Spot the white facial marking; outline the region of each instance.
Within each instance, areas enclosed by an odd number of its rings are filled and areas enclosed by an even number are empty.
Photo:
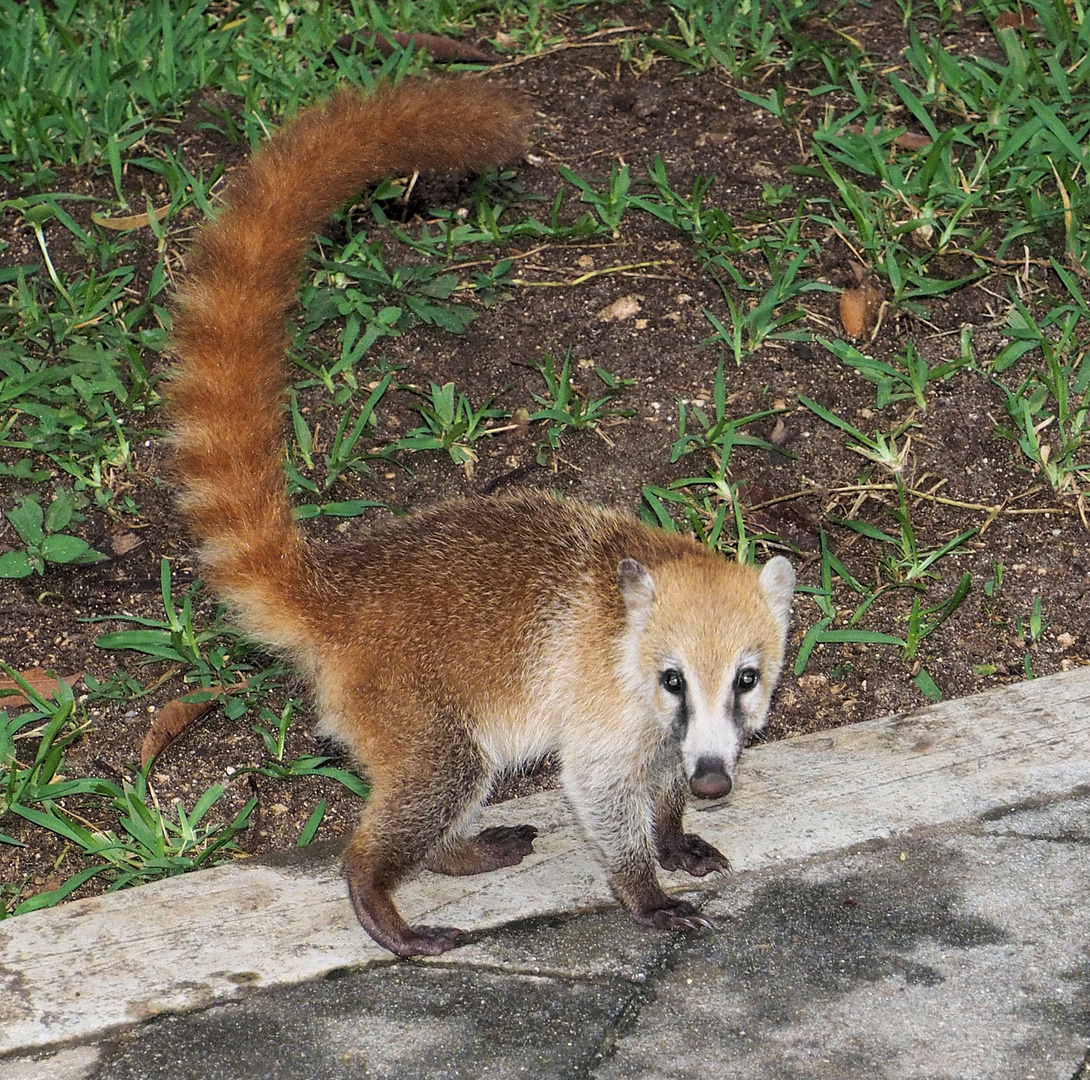
[[[762,655],[755,650],[747,650],[738,655],[727,669],[703,680],[698,672],[680,656],[673,665],[685,675],[685,695],[678,705],[687,711],[687,724],[681,748],[685,774],[690,779],[695,775],[702,759],[721,762],[726,774],[732,778],[748,734],[763,727],[772,688],[762,665]],[[747,678],[739,682],[740,675],[746,671],[756,673],[756,683],[746,689]]]
[[[689,665],[682,664],[680,669],[686,673],[686,702],[688,721],[682,744],[682,754],[686,776],[691,778],[696,771],[698,762],[703,758],[721,761],[728,775],[732,774],[742,747],[743,735],[733,719],[733,691],[734,667],[725,672],[714,682],[703,683],[697,672]]]

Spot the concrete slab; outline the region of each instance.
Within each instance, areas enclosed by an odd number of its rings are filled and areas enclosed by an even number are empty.
[[[808,865],[799,872],[770,875],[742,890],[727,890],[706,909],[730,920],[724,932],[692,942],[682,959],[656,982],[654,997],[618,1041],[608,1064],[595,1074],[603,1080],[632,1077],[706,1079],[710,1060],[731,1080],[923,1080],[1071,1080],[1090,1041],[1090,921],[1085,918],[1090,886],[1090,848],[1065,839],[1064,814],[1090,818],[1090,799],[1036,810],[1035,836],[1028,839],[1016,814],[1009,835],[974,829],[894,841]]]
[[[94,1038],[159,1015],[198,1009],[347,969],[387,964],[391,959],[356,927],[332,856],[325,852],[280,864],[241,863],[24,916],[0,924],[0,1055]],[[897,717],[755,748],[746,753],[738,786],[727,808],[690,815],[690,825],[731,855],[739,869],[759,870],[928,826],[974,819],[1017,803],[1054,798],[1090,784],[1090,670],[1079,670]],[[476,945],[490,947],[482,933],[515,921],[553,917],[611,905],[604,871],[555,792],[490,809],[486,824],[529,820],[544,828],[535,853],[520,866],[477,878],[453,879],[424,874],[402,888],[398,900],[409,920],[458,924],[472,932],[470,944],[456,952],[468,962]],[[629,982],[644,960],[613,958],[612,976]],[[678,886],[714,895],[721,885],[665,874]]]
[[[1090,797],[1009,815],[1003,834],[971,822],[868,843],[854,849],[734,877],[708,906],[722,922],[720,932],[678,937],[639,930],[618,910],[514,924],[435,961],[371,966],[181,1016],[164,1016],[97,1044],[93,1060],[74,1061],[70,1051],[19,1063],[18,1080],[470,1080],[482,1077],[705,1080],[708,1076],[789,1080],[1082,1080],[1081,1065],[1090,1036],[1090,925],[1082,916],[1090,880],[1090,846],[1067,839],[1067,822],[1090,814]]]

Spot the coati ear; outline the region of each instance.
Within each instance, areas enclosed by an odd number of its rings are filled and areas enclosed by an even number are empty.
[[[645,614],[650,607],[655,591],[653,579],[646,569],[636,560],[626,557],[618,564],[617,575],[618,585],[630,615]]]
[[[796,578],[793,568],[787,559],[782,556],[774,556],[761,570],[759,581],[761,591],[781,629],[786,632],[789,622]]]

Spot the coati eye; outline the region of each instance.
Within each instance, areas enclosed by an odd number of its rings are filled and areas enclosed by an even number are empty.
[[[667,669],[660,674],[659,681],[661,686],[669,693],[675,695],[680,695],[684,692],[685,686],[685,680],[683,675],[678,669]]]
[[[745,668],[738,672],[735,682],[735,691],[738,693],[745,693],[753,689],[758,683],[760,679],[760,671],[756,668]]]

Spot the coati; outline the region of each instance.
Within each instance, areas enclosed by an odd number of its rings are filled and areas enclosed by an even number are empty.
[[[537,493],[450,501],[337,545],[315,543],[300,530],[286,495],[282,401],[287,382],[285,315],[293,303],[305,253],[327,216],[370,182],[420,169],[481,170],[520,154],[525,114],[515,99],[478,81],[405,82],[368,96],[346,89],[286,125],[229,184],[221,215],[198,233],[175,304],[172,350],[178,360],[170,383],[174,453],[182,509],[198,539],[204,579],[228,602],[250,635],[291,657],[312,685],[323,731],[349,747],[370,780],[371,793],[344,855],[343,869],[358,920],[379,944],[401,956],[442,953],[456,943],[459,930],[407,925],[391,900],[392,889],[417,866],[459,875],[515,864],[531,850],[535,830],[527,826],[471,832],[474,815],[500,772],[551,753],[559,758],[563,789],[608,864],[614,891],[640,924],[680,930],[712,925],[692,904],[666,895],[656,879],[655,862],[699,876],[730,867],[724,854],[681,827],[685,797],[724,797],[746,735],[762,726],[782,661],[795,577],[789,562],[777,556],[759,570],[731,563],[692,540],[652,529],[623,514]]]

